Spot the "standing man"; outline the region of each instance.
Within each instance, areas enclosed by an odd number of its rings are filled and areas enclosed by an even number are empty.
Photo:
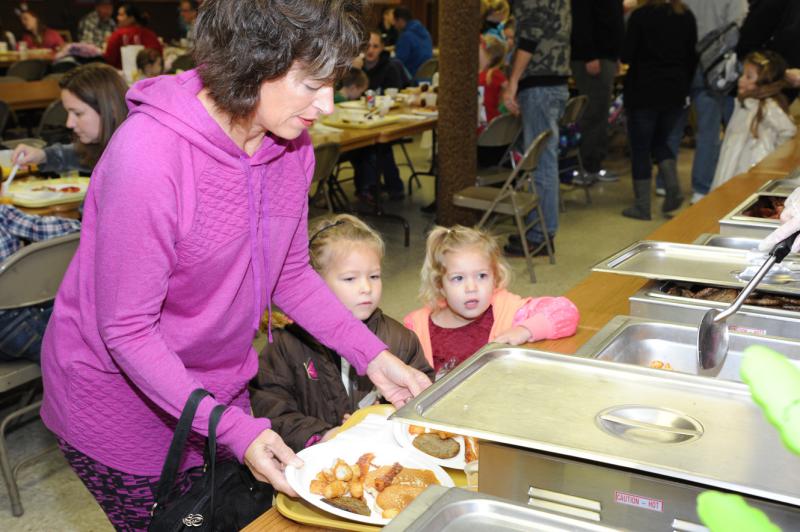
[[[558,196],[559,192],[558,157],[559,122],[569,95],[567,84],[570,73],[570,55],[571,13],[569,0],[518,0],[514,5],[514,15],[517,21],[517,49],[514,56],[505,102],[511,113],[522,115],[525,149],[541,133],[548,130],[552,133],[540,158],[534,178],[537,192],[539,196],[549,238],[554,239],[558,226]],[[527,234],[529,248],[535,256],[547,254],[544,235],[537,223]],[[523,256],[522,242],[512,235],[504,249],[509,256]],[[527,222],[532,222],[532,212]]]
[[[692,169],[692,193],[691,203],[697,202],[709,192],[717,164],[721,147],[720,128],[726,125],[733,111],[733,95],[722,95],[711,92],[706,87],[702,71],[702,67],[698,66],[693,79],[690,91],[690,97],[695,110],[697,123],[696,138],[696,149]],[[716,0],[712,2],[705,0],[683,0],[695,16],[698,30],[698,42],[712,31],[723,27],[733,22],[741,23],[747,11],[747,0]],[[683,120],[679,126],[682,134]]]
[[[116,29],[116,24],[113,18],[113,4],[112,0],[96,0],[95,5],[95,10],[83,17],[78,24],[78,41],[93,44],[102,50],[104,49],[106,40],[111,33]]]
[[[571,68],[579,93],[588,97],[588,103],[580,123],[582,138],[580,150],[583,165],[587,173],[586,181],[615,181],[619,178],[602,167],[608,151],[608,117],[615,77],[624,38],[624,16],[622,0],[572,0]]]
[[[394,27],[400,32],[396,43],[395,52],[396,58],[400,60],[411,75],[413,77],[420,66],[433,56],[432,39],[427,29],[417,20],[413,19],[410,10],[404,7],[399,7],[394,9]]]

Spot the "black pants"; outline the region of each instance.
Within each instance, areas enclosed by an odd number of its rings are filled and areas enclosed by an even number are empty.
[[[404,186],[399,176],[399,171],[395,162],[391,144],[379,144],[351,151],[347,155],[354,168],[354,181],[357,195],[375,191],[378,187],[380,175],[383,175],[385,187],[390,195],[403,194]]]
[[[634,180],[651,180],[652,163],[657,164],[666,159],[675,159],[676,155],[670,147],[668,141],[670,134],[681,117],[683,110],[681,106],[667,109],[648,109],[642,108],[626,109],[629,138],[631,153],[632,175]]]

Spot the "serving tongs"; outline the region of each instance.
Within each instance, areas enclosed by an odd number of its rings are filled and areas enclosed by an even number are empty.
[[[715,369],[722,365],[727,355],[729,342],[729,334],[726,319],[736,313],[747,298],[767,274],[774,265],[780,263],[790,253],[792,242],[800,235],[800,231],[793,234],[775,246],[770,252],[766,260],[743,289],[736,299],[724,310],[711,309],[705,313],[698,331],[698,361],[700,369],[707,372]]]

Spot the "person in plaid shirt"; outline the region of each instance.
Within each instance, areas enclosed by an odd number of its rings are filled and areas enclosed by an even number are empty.
[[[112,0],[96,0],[95,10],[83,17],[78,24],[78,41],[93,44],[102,50],[104,49],[106,40],[111,33],[116,29],[116,24],[113,18],[113,4]]]
[[[38,362],[41,340],[52,310],[52,303],[19,308],[0,312],[0,361],[10,361],[22,359]],[[82,223],[77,220],[48,216],[29,215],[8,204],[0,204],[0,264],[28,242],[41,241],[79,231]]]

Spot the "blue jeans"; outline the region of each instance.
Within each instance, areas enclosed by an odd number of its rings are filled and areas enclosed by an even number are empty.
[[[716,95],[706,89],[699,68],[695,74],[691,89],[691,98],[696,114],[697,121],[696,142],[696,148],[692,170],[692,188],[695,193],[708,194],[714,176],[721,146],[720,131],[721,125],[727,125],[733,111],[734,101],[732,97]]]
[[[544,217],[547,230],[550,236],[555,236],[558,228],[559,200],[558,146],[559,136],[558,122],[563,114],[569,95],[566,85],[525,88],[518,93],[518,100],[523,121],[523,139],[526,150],[537,135],[549,129],[552,134],[547,143],[546,147],[541,154],[534,176],[534,181]],[[527,237],[530,242],[541,242],[545,239],[538,224],[528,231]],[[534,221],[536,214],[532,211],[527,220],[528,225]]]
[[[657,164],[667,159],[676,159],[677,153],[669,142],[676,129],[676,125],[684,114],[684,110],[680,107],[662,110],[654,109],[626,109],[631,157],[632,174],[633,180],[651,180],[652,163]]]
[[[41,342],[53,308],[52,302],[45,305],[25,307],[6,311],[0,311],[0,361],[13,361],[22,359],[39,363]]]

